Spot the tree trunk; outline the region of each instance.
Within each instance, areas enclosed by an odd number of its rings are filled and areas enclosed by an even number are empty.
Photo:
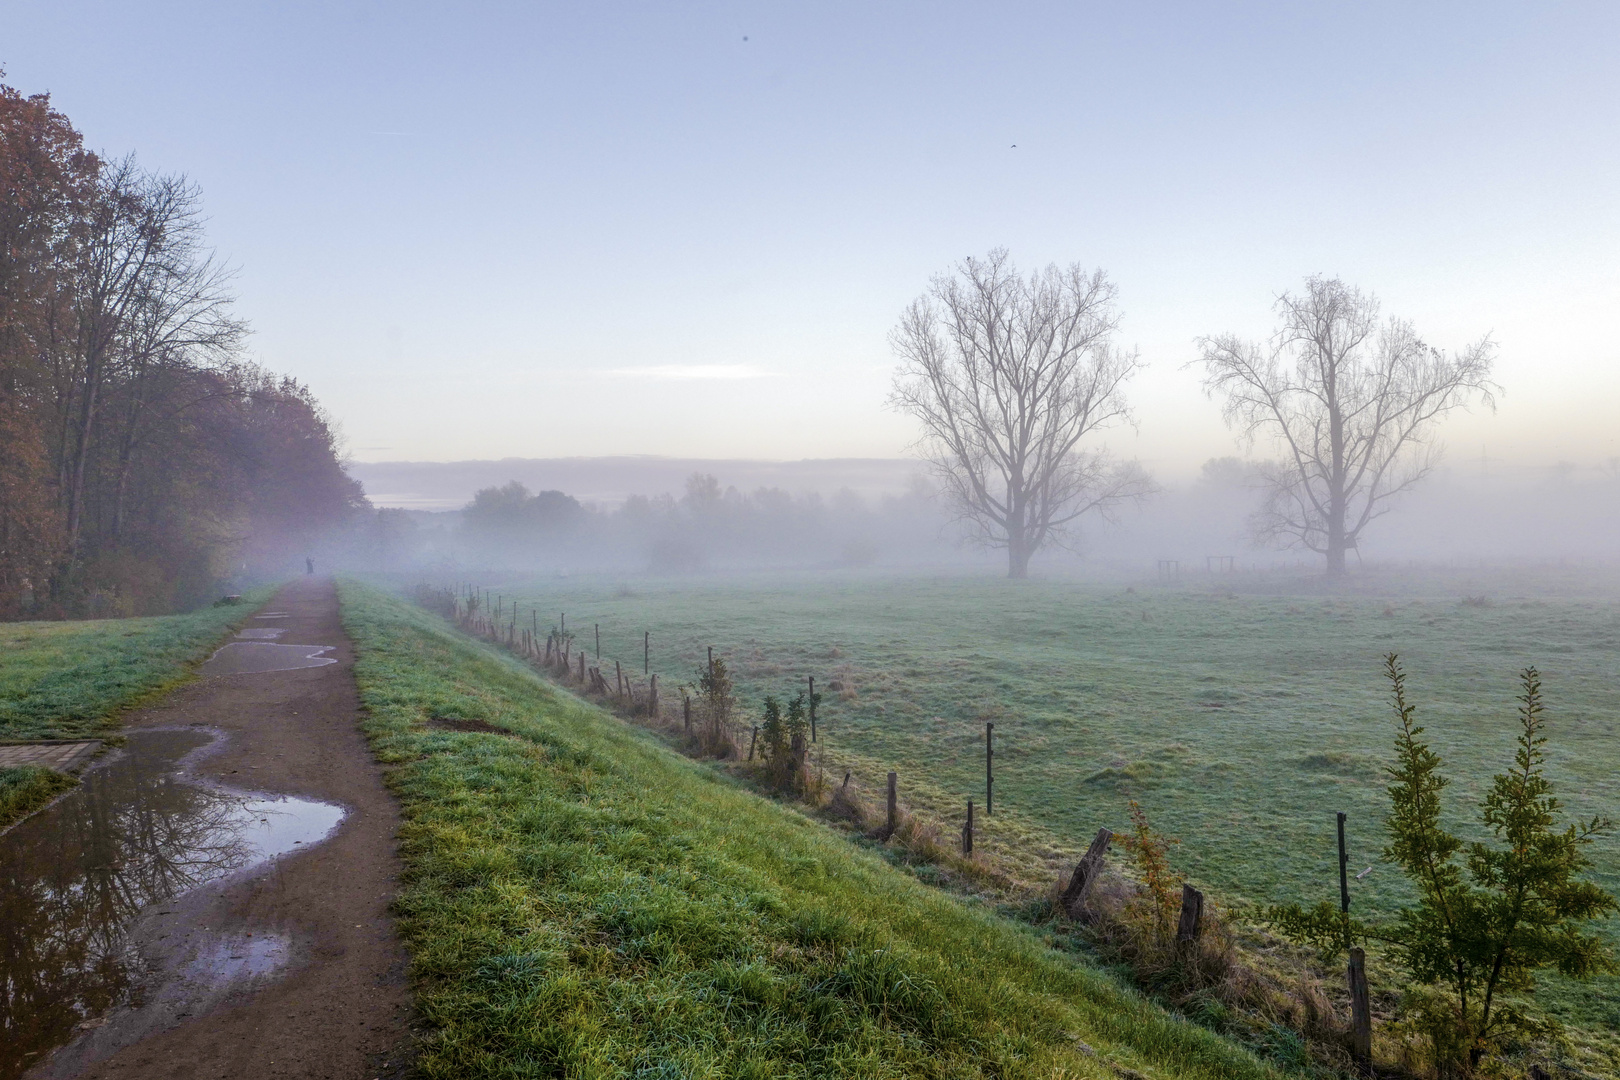
[[[1008,541],[1009,571],[1008,575],[1009,579],[1025,579],[1028,575],[1028,566],[1030,555],[1027,544],[1023,535],[1010,535]]]
[[[1327,577],[1336,578],[1344,576],[1346,572],[1346,546],[1341,538],[1336,540],[1330,539],[1326,554],[1327,566]]]

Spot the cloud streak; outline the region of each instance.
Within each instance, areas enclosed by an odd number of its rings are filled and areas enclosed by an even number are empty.
[[[775,373],[749,364],[715,364],[711,365],[658,365],[610,369],[605,374],[613,377],[673,381],[708,380],[739,380],[769,378],[777,377]]]

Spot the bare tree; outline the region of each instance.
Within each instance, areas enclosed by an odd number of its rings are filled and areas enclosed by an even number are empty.
[[[1135,463],[1117,463],[1102,450],[1081,448],[1082,440],[1103,426],[1130,418],[1122,387],[1141,365],[1135,352],[1117,350],[1112,341],[1119,323],[1115,288],[1102,271],[1086,272],[1077,264],[1021,276],[1002,248],[981,259],[969,257],[952,276],[935,276],[927,293],[908,307],[890,340],[900,362],[889,403],[922,422],[924,446],[954,507],[986,545],[1008,549],[1010,578],[1024,578],[1030,557],[1049,544],[1065,540],[1069,527],[1089,510],[1102,512],[1151,492],[1152,483]]]
[[[1300,546],[1325,555],[1329,576],[1344,574],[1347,550],[1357,548],[1364,527],[1388,511],[1392,500],[1418,483],[1438,462],[1439,448],[1429,440],[1435,421],[1477,396],[1491,407],[1498,388],[1489,378],[1496,346],[1488,336],[1451,356],[1425,343],[1407,321],[1392,317],[1380,322],[1378,300],[1335,279],[1311,277],[1301,295],[1284,294],[1278,299],[1279,327],[1267,343],[1246,342],[1233,335],[1199,338],[1207,393],[1222,398],[1224,419],[1251,440],[1263,435],[1275,439],[1283,453],[1266,471],[1267,497],[1254,522],[1257,539],[1283,546]]]
[[[182,177],[158,176],[141,171],[131,156],[104,167],[87,216],[74,297],[77,327],[64,392],[59,395],[63,413],[60,487],[65,503],[68,558],[79,556],[88,466],[95,447],[109,385],[133,377],[138,385],[154,361],[194,364],[227,359],[241,343],[246,327],[230,315],[229,271],[218,265],[204,247],[199,190]]]

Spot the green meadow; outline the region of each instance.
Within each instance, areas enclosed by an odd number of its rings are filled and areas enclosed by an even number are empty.
[[[508,655],[458,633],[435,614],[350,582],[341,591],[370,738],[402,806],[404,877],[395,908],[408,946],[425,1032],[416,1069],[425,1077],[1160,1077],[1258,1078],[1278,1073],[1246,1051],[1157,1008],[1084,960],[1052,949],[1035,929],[928,886],[806,815],[746,791],[721,772],[677,755],[654,736],[560,690]]]
[[[668,685],[694,676],[710,645],[731,662],[745,706],[753,712],[764,694],[792,694],[812,674],[828,692],[821,706],[820,759],[835,780],[850,768],[874,795],[889,768],[900,773],[902,798],[956,827],[970,797],[983,803],[985,722],[996,724],[995,811],[980,842],[1022,864],[1033,877],[1055,877],[1100,825],[1122,830],[1132,797],[1177,844],[1175,866],[1226,903],[1337,899],[1335,812],[1346,811],[1352,873],[1353,903],[1359,911],[1387,910],[1406,895],[1402,880],[1381,861],[1384,779],[1394,733],[1379,661],[1389,651],[1402,655],[1422,722],[1446,763],[1453,809],[1469,814],[1493,775],[1512,760],[1517,671],[1529,664],[1542,670],[1550,713],[1550,771],[1572,815],[1619,814],[1620,606],[1613,590],[1575,579],[1396,577],[1361,582],[1355,594],[1325,596],[1316,583],[1205,581],[1183,585],[1102,586],[1062,580],[900,577],[854,574],[686,580],[551,578],[478,582],[545,632],[565,616],[578,644],[591,651],[600,625],[603,656],[640,673],[644,630],[651,633],[653,667]],[[1564,1020],[1590,1029],[1620,1029],[1620,982],[1611,979],[1578,988],[1549,983],[1539,1002]],[[1620,891],[1620,843],[1610,837],[1595,849],[1599,882]]]

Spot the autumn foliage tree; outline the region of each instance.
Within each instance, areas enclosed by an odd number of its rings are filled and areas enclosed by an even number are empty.
[[[84,149],[79,134],[45,95],[28,96],[0,83],[0,617],[161,612],[196,602],[243,561],[274,567],[364,506],[362,494],[342,469],[334,426],[304,386],[263,372],[241,355],[247,327],[234,313],[229,272],[205,244],[199,191],[186,178],[148,173],[131,158],[112,161]]]

